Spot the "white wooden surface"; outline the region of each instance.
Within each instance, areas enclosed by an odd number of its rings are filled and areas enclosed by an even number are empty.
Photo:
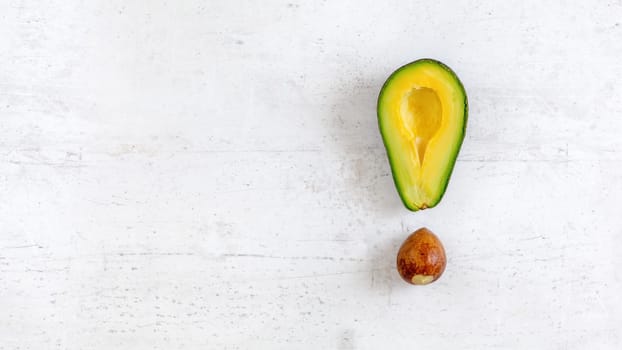
[[[55,1],[2,1],[0,11],[0,349],[621,349],[622,343],[622,1],[516,2],[400,1]],[[398,66],[420,57],[432,57],[451,65],[465,84],[471,105],[467,135],[445,198],[437,208],[412,214],[403,208],[394,189],[375,119],[376,96],[386,77]],[[444,277],[432,286],[414,288],[402,282],[393,267],[397,248],[407,234],[424,225],[439,234],[450,258]]]

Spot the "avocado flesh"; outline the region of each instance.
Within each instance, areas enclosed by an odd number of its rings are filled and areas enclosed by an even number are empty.
[[[399,195],[407,208],[414,211],[433,207],[439,203],[446,189],[456,158],[464,137],[467,118],[467,98],[463,86],[453,71],[443,64],[435,60],[423,59],[408,64],[395,71],[387,80],[380,93],[378,103],[378,119],[380,129],[390,162],[393,176]]]

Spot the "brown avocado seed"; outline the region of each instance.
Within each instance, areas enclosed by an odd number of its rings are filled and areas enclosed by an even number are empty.
[[[407,282],[416,285],[425,285],[434,282],[441,276],[445,269],[446,265],[446,255],[442,244],[436,235],[426,228],[420,228],[409,236],[404,242],[400,248],[397,257],[397,269],[401,277]]]

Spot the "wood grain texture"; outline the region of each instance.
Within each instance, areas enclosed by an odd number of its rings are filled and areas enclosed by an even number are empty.
[[[311,2],[283,1],[7,1],[0,3],[0,209],[0,349],[412,349],[560,349],[620,349],[622,345],[622,214],[622,23],[622,3],[613,0],[596,3],[521,1],[501,3],[489,0],[475,2],[373,1]],[[469,97],[469,126],[445,199],[436,208],[412,214],[403,207],[394,189],[376,121],[376,99],[382,83],[396,67],[423,56],[445,61],[460,76]],[[412,230],[426,225],[444,242],[449,264],[441,280],[420,289],[403,283],[394,267],[399,245]]]

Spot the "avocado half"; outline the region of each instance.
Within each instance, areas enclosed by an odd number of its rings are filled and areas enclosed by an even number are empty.
[[[402,201],[407,208],[413,211],[434,207],[439,203],[444,194],[465,134],[468,106],[465,89],[456,75],[449,67],[438,61],[431,59],[421,59],[403,66],[390,75],[380,91],[377,107],[379,127],[388,156],[395,185]]]

